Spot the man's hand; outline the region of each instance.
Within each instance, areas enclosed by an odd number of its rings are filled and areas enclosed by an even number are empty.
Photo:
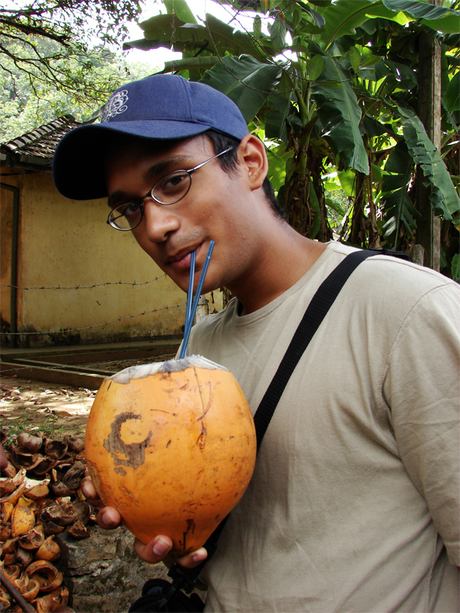
[[[149,543],[145,544],[136,539],[134,545],[135,552],[143,561],[153,564],[163,561],[169,567],[174,561],[186,568],[193,568],[207,558],[207,551],[203,547],[183,557],[175,559],[168,555],[173,545],[172,541],[168,536],[162,535],[158,535],[152,539]],[[105,507],[98,496],[90,477],[85,477],[81,482],[81,488],[89,503],[98,509],[97,522],[100,527],[106,529],[115,529],[121,524],[122,519],[119,513],[113,507]]]

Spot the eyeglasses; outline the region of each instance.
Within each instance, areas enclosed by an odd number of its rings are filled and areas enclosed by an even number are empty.
[[[133,229],[139,225],[144,214],[145,205],[144,200],[150,197],[156,202],[162,205],[168,205],[175,204],[186,196],[190,189],[192,182],[192,173],[201,168],[206,164],[235,148],[232,146],[203,162],[191,169],[187,170],[177,170],[168,174],[158,181],[150,191],[143,197],[138,200],[118,205],[111,210],[107,219],[107,223],[117,230],[124,231],[128,231]]]

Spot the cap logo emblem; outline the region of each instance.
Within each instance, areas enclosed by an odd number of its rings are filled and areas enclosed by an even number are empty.
[[[129,107],[125,104],[128,100],[128,90],[122,90],[115,93],[108,101],[104,107],[104,112],[101,121],[103,123],[108,122],[112,118],[126,111]]]

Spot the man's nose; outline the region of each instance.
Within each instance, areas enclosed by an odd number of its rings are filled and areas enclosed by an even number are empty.
[[[166,240],[169,234],[177,230],[180,224],[179,219],[170,205],[163,205],[156,202],[152,198],[148,197],[144,203],[145,230],[148,239],[152,242],[162,242]]]

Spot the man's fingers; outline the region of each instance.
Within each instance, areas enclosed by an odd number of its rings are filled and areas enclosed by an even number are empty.
[[[122,519],[119,513],[113,507],[102,507],[103,503],[99,498],[90,477],[85,477],[81,482],[81,488],[83,493],[92,505],[100,509],[97,516],[97,522],[100,527],[106,529],[113,529],[118,527],[121,523]],[[135,540],[134,547],[137,555],[143,560],[149,563],[154,564],[165,560],[168,556],[173,544],[170,538],[160,534],[146,545],[137,539]],[[181,558],[171,561],[176,561],[182,566],[186,568],[193,568],[202,562],[207,556],[207,551],[203,547]]]
[[[136,553],[140,558],[149,563],[154,564],[163,561],[169,566],[175,561],[186,568],[192,568],[198,565],[207,557],[207,549],[201,548],[183,557],[174,560],[168,555],[173,545],[172,540],[168,537],[160,534],[146,545],[137,539],[135,540],[134,547]]]
[[[172,541],[169,537],[160,535],[156,537],[146,545],[137,539],[135,539],[134,548],[137,555],[143,560],[152,564],[158,563],[164,559],[172,548]]]
[[[97,522],[100,527],[106,529],[114,529],[118,527],[121,523],[121,517],[119,513],[115,509],[111,507],[103,507],[98,513],[97,518]]]
[[[91,479],[88,475],[81,480],[80,484],[82,491],[86,498],[91,500],[94,499],[98,499],[98,495]]]
[[[176,560],[178,564],[186,568],[192,568],[196,566],[202,562],[207,558],[207,550],[203,547],[187,555]]]

